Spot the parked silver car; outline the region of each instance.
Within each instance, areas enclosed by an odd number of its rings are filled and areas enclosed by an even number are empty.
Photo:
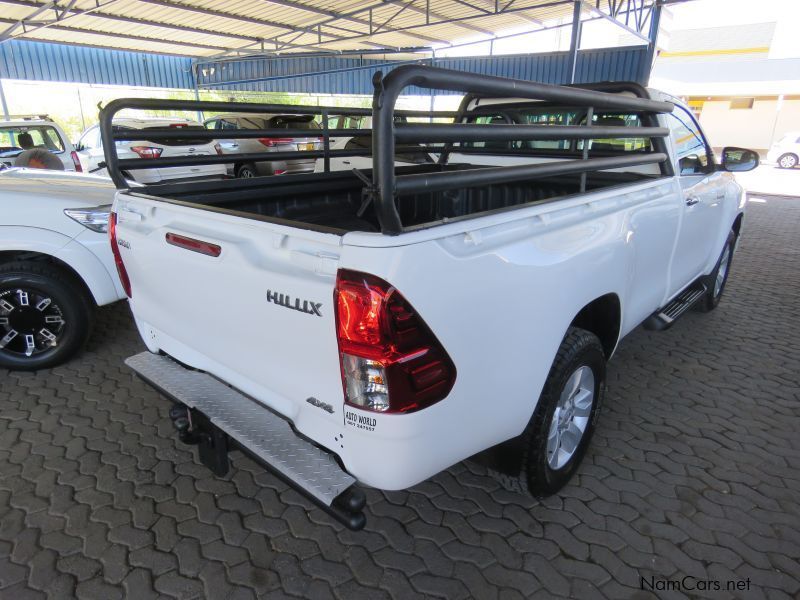
[[[205,121],[205,127],[220,132],[220,136],[216,139],[224,155],[230,155],[265,152],[280,152],[318,150],[322,148],[322,138],[319,134],[320,126],[314,119],[314,115],[294,114],[263,114],[229,113],[216,116]],[[315,158],[299,158],[291,160],[263,161],[253,162],[239,161],[233,163],[233,174],[238,177],[252,177],[265,175],[294,174],[314,171]],[[226,139],[225,135],[240,129],[308,129],[310,135],[301,137],[269,137],[253,139],[237,139],[230,137]]]

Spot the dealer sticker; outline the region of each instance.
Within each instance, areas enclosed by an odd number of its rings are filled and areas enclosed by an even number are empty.
[[[347,424],[356,428],[368,431],[374,431],[376,427],[377,422],[376,418],[362,415],[349,411],[345,411],[345,419]]]

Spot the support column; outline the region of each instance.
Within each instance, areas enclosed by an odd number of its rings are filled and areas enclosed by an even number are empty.
[[[649,78],[654,60],[660,23],[660,19],[662,7],[661,0],[656,0],[651,12],[648,39],[649,40],[645,59],[644,69],[646,69],[646,73],[643,73],[642,82],[645,86]]]
[[[575,0],[574,5],[569,54],[569,83],[575,83],[578,49],[580,44],[581,28],[581,12],[582,4],[581,0]]]
[[[196,101],[200,100],[198,79],[197,76],[197,65],[196,63],[192,65],[191,71],[194,88],[194,96]],[[198,121],[202,124],[204,120],[204,114],[198,110],[196,114]]]
[[[10,116],[6,99],[1,78],[0,81],[0,103],[2,106],[3,115],[5,120],[9,120]]]

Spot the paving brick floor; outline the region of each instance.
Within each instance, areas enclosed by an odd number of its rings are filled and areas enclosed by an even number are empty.
[[[68,365],[34,374],[0,371],[0,598],[192,598],[302,597],[307,598],[591,598],[799,598],[800,590],[800,199],[771,198],[751,205],[725,299],[713,314],[692,313],[666,333],[635,331],[622,344],[611,366],[608,396],[592,446],[577,476],[561,494],[544,501],[531,501],[504,490],[475,463],[464,462],[406,492],[368,492],[368,526],[363,532],[350,533],[249,459],[235,455],[233,471],[225,478],[214,478],[173,435],[166,402],[130,374],[121,361],[142,348],[125,304],[102,309],[87,352]],[[749,584],[749,590],[733,592],[651,592],[641,589],[642,578],[662,586],[687,576],[689,585],[705,580]]]

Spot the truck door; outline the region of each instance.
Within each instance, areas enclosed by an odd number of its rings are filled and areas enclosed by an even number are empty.
[[[707,142],[693,116],[680,105],[676,105],[674,112],[666,116],[675,150],[675,160],[682,201],[682,216],[670,273],[670,295],[675,294],[702,274],[709,261],[715,245],[722,216],[722,208],[725,195],[725,182],[721,173],[714,170],[713,156]]]

